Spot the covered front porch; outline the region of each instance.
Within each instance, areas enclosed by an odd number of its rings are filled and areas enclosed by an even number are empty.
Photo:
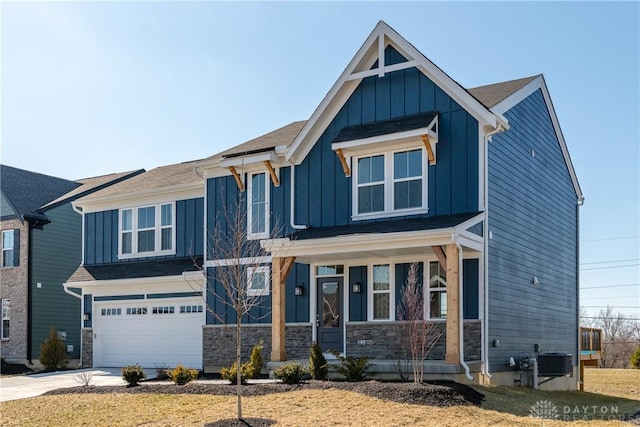
[[[293,263],[310,264],[309,284],[301,283],[296,292],[309,292],[311,341],[320,343],[324,350],[336,349],[348,356],[368,356],[383,372],[394,363],[394,344],[400,332],[397,308],[401,302],[400,289],[404,286],[408,266],[412,263],[420,263],[419,283],[424,285],[424,318],[434,325],[440,336],[429,357],[430,368],[439,372],[472,369],[465,361],[480,361],[484,353],[482,312],[483,292],[483,262],[482,213],[391,222],[384,228],[364,224],[335,229],[303,230],[288,238],[263,241],[263,246],[272,256],[272,292],[271,363],[289,360],[287,331],[292,325],[285,326],[285,281]]]

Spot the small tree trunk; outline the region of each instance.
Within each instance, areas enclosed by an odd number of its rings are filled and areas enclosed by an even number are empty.
[[[237,395],[237,416],[238,420],[242,420],[242,385],[241,352],[241,314],[240,309],[236,310],[237,317],[236,352],[237,378],[237,383],[236,387]]]

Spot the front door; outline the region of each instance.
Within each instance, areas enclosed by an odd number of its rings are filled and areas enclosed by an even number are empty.
[[[317,309],[316,322],[318,343],[324,352],[333,349],[343,353],[343,332],[342,297],[343,278],[339,277],[329,278],[317,278]]]

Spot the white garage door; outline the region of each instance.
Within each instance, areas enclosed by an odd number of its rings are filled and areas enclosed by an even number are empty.
[[[202,368],[202,326],[205,320],[205,308],[200,298],[172,300],[163,299],[150,301],[127,302],[113,301],[96,303],[93,318],[93,328],[94,336],[93,345],[94,367],[120,367],[131,364],[139,364],[144,368],[174,367],[178,364],[200,369]]]

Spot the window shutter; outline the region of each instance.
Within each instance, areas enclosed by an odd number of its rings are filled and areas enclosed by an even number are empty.
[[[13,262],[13,266],[19,266],[20,256],[20,229],[14,229],[14,251]]]

